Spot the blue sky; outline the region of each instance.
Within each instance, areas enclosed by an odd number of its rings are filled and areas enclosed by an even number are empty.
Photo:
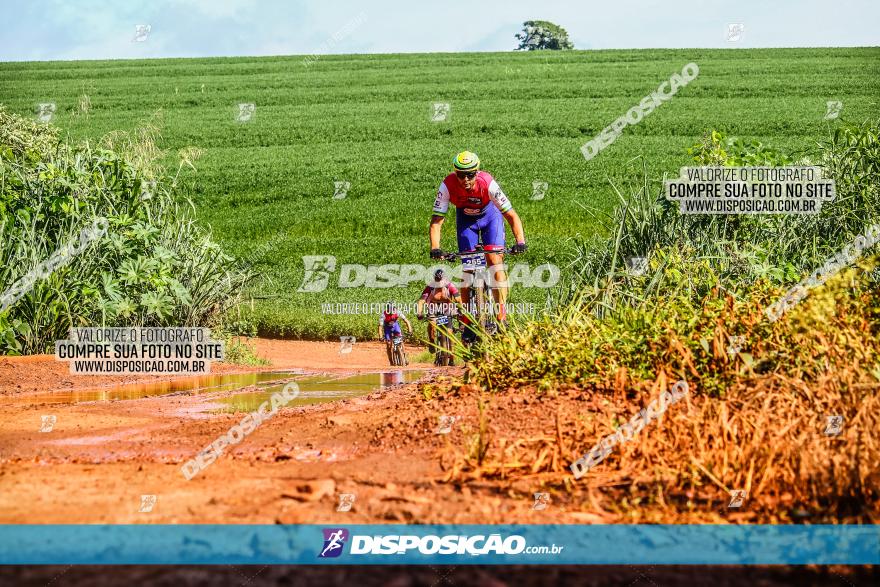
[[[338,53],[505,51],[515,47],[514,35],[525,19],[553,20],[567,29],[577,49],[670,47],[795,47],[880,45],[880,3],[876,0],[725,0],[616,0],[563,2],[550,0],[446,0],[441,2],[328,0],[322,2],[301,0],[0,0],[0,61],[180,57]],[[145,42],[132,42],[137,24],[149,24],[152,30]],[[728,24],[744,24],[743,36],[736,42],[728,41]]]

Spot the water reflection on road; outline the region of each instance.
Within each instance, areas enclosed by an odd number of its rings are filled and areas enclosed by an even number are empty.
[[[380,389],[405,383],[416,381],[423,375],[423,371],[413,370],[399,370],[385,372],[365,373],[341,378],[330,375],[320,375],[299,378],[295,380],[300,390],[298,397],[286,406],[292,407],[366,395]],[[237,394],[219,399],[218,402],[225,404],[225,412],[248,412],[256,410],[263,402],[268,401],[273,393],[281,391],[286,383],[264,386],[260,391]]]
[[[118,400],[131,400],[180,393],[202,394],[220,392],[234,392],[240,389],[247,391],[220,398],[216,401],[227,405],[225,411],[252,411],[291,381],[297,382],[301,391],[297,399],[288,405],[303,405],[369,394],[376,390],[418,380],[424,371],[410,370],[365,373],[342,377],[331,374],[305,375],[300,371],[291,371],[206,375],[159,382],[139,383],[78,390],[59,390],[51,392],[4,398],[0,398],[0,405],[57,405]]]

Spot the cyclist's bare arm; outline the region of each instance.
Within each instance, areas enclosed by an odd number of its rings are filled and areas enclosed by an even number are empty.
[[[433,215],[429,229],[429,233],[431,249],[436,249],[440,248],[441,236],[441,228],[445,219],[443,216]]]
[[[445,184],[441,182],[436,196],[432,211],[433,213],[429,230],[429,234],[431,245],[431,249],[439,249],[441,240],[441,228],[450,205],[450,194]]]
[[[515,238],[516,243],[525,243],[524,230],[521,220],[515,210],[511,209],[508,211],[502,214],[510,226]]]

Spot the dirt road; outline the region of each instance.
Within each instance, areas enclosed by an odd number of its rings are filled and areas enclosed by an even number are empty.
[[[603,498],[604,489],[584,482],[574,495],[543,484],[540,473],[511,481],[470,480],[466,483],[445,483],[454,451],[478,438],[480,419],[476,391],[465,388],[435,395],[445,378],[461,369],[439,370],[427,365],[411,365],[426,372],[419,384],[394,385],[359,398],[283,409],[190,481],[181,473],[181,466],[243,417],[215,410],[224,391],[196,394],[181,392],[139,399],[61,404],[44,403],[48,394],[58,396],[99,385],[144,384],[170,378],[72,376],[50,356],[20,358],[0,358],[0,523],[301,523],[342,524],[371,523],[631,523],[625,512],[616,513]],[[333,568],[260,569],[212,568],[196,577],[189,568],[134,567],[116,568],[64,567],[6,567],[0,574],[19,584],[98,584],[136,581],[145,584],[214,584],[218,581],[264,585],[288,581],[284,573],[293,573],[299,583],[307,572],[316,584],[339,583],[343,571]],[[871,568],[752,568],[732,577],[730,567],[652,567],[591,567],[588,584],[630,585],[642,580],[672,585],[691,585],[711,578],[720,584],[756,581],[765,584],[870,584]],[[259,369],[214,364],[213,372],[225,374],[270,370],[322,371],[340,376],[386,368],[382,345],[359,342],[348,355],[339,354],[339,344],[256,340],[258,353],[273,360],[273,366]],[[369,574],[352,568],[352,579],[363,584],[433,585],[445,579],[458,585],[551,584],[586,581],[583,572],[551,567],[507,569],[432,569],[370,569]],[[536,396],[533,390],[509,390],[492,399],[487,411],[495,432],[553,434],[552,411],[590,410],[594,400],[574,390],[551,397]],[[549,491],[551,504],[544,510],[534,510],[534,492]],[[440,415],[457,418],[448,434],[439,434]],[[39,432],[42,414],[56,416],[51,432]],[[350,511],[338,511],[341,493],[355,495]]]
[[[568,513],[562,510],[532,511],[531,487],[509,488],[502,493],[496,485],[473,483],[465,488],[439,482],[444,476],[439,457],[449,442],[477,421],[469,402],[428,402],[416,384],[390,386],[363,397],[282,410],[190,481],[183,476],[180,467],[244,416],[216,411],[216,400],[226,392],[195,394],[187,392],[119,401],[95,401],[73,404],[44,404],[46,394],[87,388],[168,380],[172,378],[73,376],[52,357],[0,358],[0,523],[234,523],[429,522],[444,523],[602,521],[608,518]],[[346,374],[387,369],[383,346],[378,343],[357,343],[349,354],[339,354],[339,343],[255,340],[257,352],[273,361],[270,368],[250,368],[214,364],[213,372],[224,374],[278,369]],[[445,409],[454,411],[459,419],[450,434],[438,434],[438,422]],[[336,512],[341,494],[356,495],[351,511]],[[429,365],[411,365],[409,369],[425,368],[424,382],[444,375]],[[55,416],[51,432],[40,432],[42,415]]]

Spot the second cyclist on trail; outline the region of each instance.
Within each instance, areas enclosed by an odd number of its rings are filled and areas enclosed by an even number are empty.
[[[453,316],[457,314],[457,310],[462,301],[458,288],[447,279],[443,269],[438,269],[434,272],[433,281],[425,287],[417,303],[416,311],[419,319],[428,318],[428,330],[429,348],[432,353],[436,352],[435,340],[436,318],[439,315]]]
[[[493,272],[492,278],[497,286],[492,288],[492,295],[499,309],[497,318],[503,325],[506,319],[507,277],[503,267],[503,253],[505,246],[505,234],[504,219],[510,226],[517,243],[509,250],[514,254],[526,252],[526,244],[522,223],[511,203],[491,174],[480,170],[480,160],[475,153],[464,151],[453,158],[453,171],[441,183],[434,203],[429,232],[432,259],[442,259],[445,252],[440,248],[442,226],[451,203],[455,206],[457,241],[459,252],[472,252],[481,243],[485,251],[486,263]],[[462,301],[466,307],[470,300],[470,288],[463,284],[461,290]],[[464,333],[475,336],[469,328]]]

